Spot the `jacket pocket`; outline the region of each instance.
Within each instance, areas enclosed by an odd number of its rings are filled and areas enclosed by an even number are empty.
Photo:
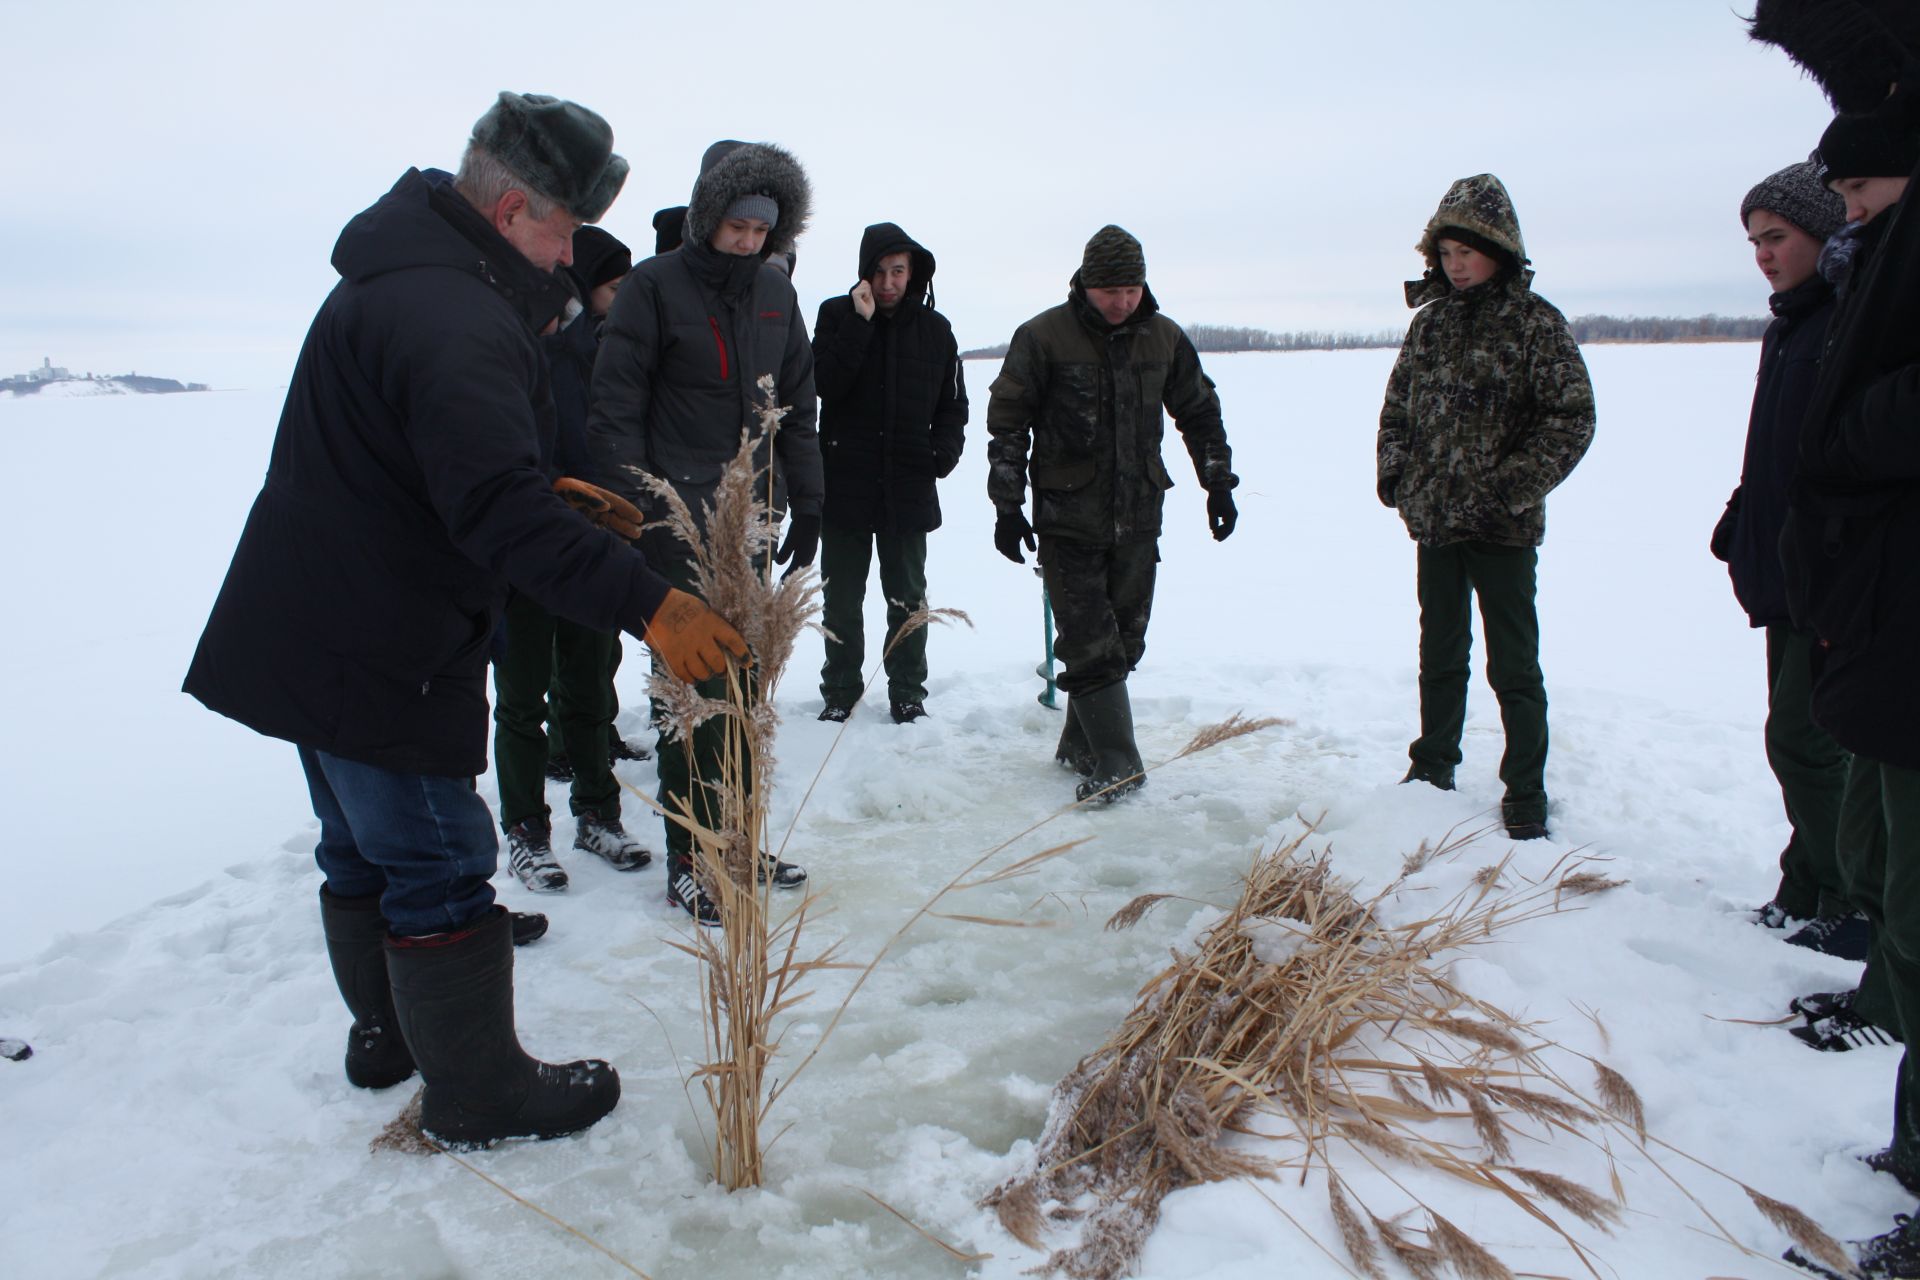
[[[1165,491],[1174,487],[1174,481],[1164,464],[1163,459],[1155,452],[1147,457],[1145,470],[1148,478],[1158,489]]]
[[[1037,490],[1071,492],[1084,488],[1094,480],[1097,471],[1093,458],[1084,458],[1070,461],[1053,463],[1034,463],[1030,470],[1032,486]]]

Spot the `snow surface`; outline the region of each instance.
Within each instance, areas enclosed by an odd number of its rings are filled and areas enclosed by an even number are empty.
[[[695,979],[656,867],[624,877],[556,843],[575,880],[569,894],[535,898],[502,873],[502,901],[550,913],[553,932],[517,958],[521,1039],[544,1056],[606,1055],[623,1073],[621,1107],[580,1139],[496,1149],[471,1163],[656,1277],[1016,1276],[1037,1261],[974,1203],[1017,1165],[1042,1126],[1050,1087],[1126,1013],[1138,988],[1234,893],[1238,871],[1313,816],[1343,873],[1378,885],[1413,847],[1497,805],[1498,712],[1476,679],[1457,794],[1396,785],[1415,726],[1413,552],[1396,517],[1373,499],[1373,435],[1391,352],[1211,356],[1242,481],[1239,532],[1215,546],[1177,444],[1156,619],[1134,692],[1143,755],[1157,761],[1236,710],[1292,722],[1167,767],[1121,806],[1059,817],[1008,854],[1090,838],[1031,878],[967,894],[952,911],[1046,922],[1026,931],[930,920],[907,935],[772,1118],[767,1188],[728,1196],[711,1185],[685,1076],[701,1051]],[[0,799],[9,834],[0,922],[0,1032],[34,1044],[30,1061],[0,1064],[0,1276],[467,1277],[628,1274],[449,1160],[366,1153],[409,1090],[355,1091],[339,1071],[347,1019],[329,978],[315,916],[312,823],[291,748],[255,737],[176,691],[264,466],[281,392],[18,402],[0,404],[0,436],[20,483],[0,511],[11,625],[0,632],[0,664],[16,674],[0,748]],[[1551,502],[1539,597],[1554,739],[1548,777],[1555,840],[1522,851],[1529,868],[1586,845],[1632,886],[1510,933],[1455,966],[1467,987],[1620,1069],[1642,1093],[1652,1132],[1852,1237],[1877,1231],[1911,1202],[1851,1158],[1885,1141],[1896,1049],[1816,1056],[1770,1025],[1792,994],[1850,984],[1855,967],[1784,946],[1742,914],[1770,893],[1786,823],[1762,754],[1763,656],[1705,543],[1738,467],[1757,348],[1747,345],[1588,348],[1602,417],[1594,451]],[[805,640],[784,684],[776,814],[784,824],[826,759],[787,849],[826,893],[813,935],[863,959],[961,866],[1070,799],[1070,779],[1050,763],[1059,714],[1038,705],[1039,589],[1032,575],[993,554],[977,422],[930,550],[933,603],[967,610],[976,625],[933,635],[930,720],[894,727],[873,698],[844,729],[815,722],[818,639]],[[1201,1187],[1174,1195],[1142,1268],[1149,1277],[1343,1276],[1261,1193],[1328,1244],[1336,1239],[1319,1181]],[[1580,1232],[1615,1277],[1763,1274],[1786,1241],[1729,1184],[1673,1158],[1666,1162],[1759,1258],[1733,1250],[1641,1155],[1620,1152],[1630,1212],[1615,1236]],[[1400,1169],[1394,1172],[1522,1271],[1576,1273],[1568,1250],[1506,1203]],[[776,1074],[812,1045],[848,979],[832,974],[791,1028]],[[1518,1161],[1606,1185],[1591,1147],[1523,1148]],[[1148,890],[1180,894],[1126,934],[1101,930],[1112,910]],[[869,1191],[951,1243],[991,1259],[954,1262],[867,1198]],[[622,727],[640,737],[643,661],[630,643]],[[1375,1207],[1399,1208],[1384,1182],[1354,1175]],[[992,364],[968,368],[979,419]],[[621,766],[624,780],[651,789],[645,764]]]

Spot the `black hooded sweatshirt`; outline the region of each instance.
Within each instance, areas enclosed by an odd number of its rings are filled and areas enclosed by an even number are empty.
[[[906,293],[891,313],[876,310],[871,320],[862,320],[847,294],[828,299],[820,306],[813,339],[815,385],[821,399],[820,435],[825,477],[824,526],[835,530],[897,535],[930,532],[942,523],[935,482],[951,473],[961,455],[969,412],[962,367],[950,322],[931,306],[935,257],[893,223],[868,226],[859,249],[858,278],[869,280],[883,257],[905,251],[912,262]]]
[[[536,335],[568,296],[551,273],[537,269],[451,188],[449,176],[409,170],[384,197],[346,225],[332,256],[342,278],[319,310],[299,355],[272,450],[270,464],[186,678],[186,693],[261,733],[397,772],[466,777],[486,770],[488,644],[509,583],[558,615],[596,629],[642,632],[668,589],[636,550],[580,517],[551,491],[548,470],[556,427],[547,364]]]

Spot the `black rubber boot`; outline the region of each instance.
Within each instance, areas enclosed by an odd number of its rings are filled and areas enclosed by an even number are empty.
[[[378,895],[346,899],[335,895],[323,884],[319,891],[323,928],[333,974],[340,992],[353,1018],[345,1058],[345,1072],[349,1082],[361,1088],[382,1089],[412,1077],[416,1066],[397,1024],[385,957],[387,923],[381,913]]]
[[[508,913],[497,906],[467,930],[428,939],[390,939],[385,953],[399,1025],[426,1082],[421,1114],[423,1131],[450,1147],[483,1147],[505,1138],[555,1138],[587,1128],[614,1109],[620,1094],[618,1073],[605,1061],[585,1060],[555,1065],[536,1060],[524,1052],[515,1033],[512,978],[513,952]]]
[[[1083,777],[1091,776],[1095,767],[1095,756],[1076,714],[1074,699],[1069,694],[1064,711],[1064,724],[1055,755],[1056,763]]]
[[[1073,708],[1094,758],[1092,773],[1076,787],[1076,798],[1106,803],[1139,789],[1145,782],[1143,765],[1135,743],[1133,720],[1126,682],[1122,681],[1091,692],[1074,696]]]

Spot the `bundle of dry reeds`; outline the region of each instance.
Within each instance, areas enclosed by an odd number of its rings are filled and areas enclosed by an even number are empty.
[[[1606,1230],[1620,1214],[1618,1183],[1605,1194],[1549,1171],[1515,1166],[1512,1137],[1623,1135],[1643,1150],[1648,1141],[1640,1101],[1624,1078],[1594,1059],[1594,1098],[1572,1087],[1541,1055],[1551,1044],[1515,1018],[1460,990],[1448,977],[1444,960],[1512,925],[1566,909],[1567,902],[1620,885],[1573,854],[1531,882],[1517,875],[1511,854],[1483,868],[1442,909],[1411,923],[1385,924],[1385,901],[1436,860],[1454,860],[1484,832],[1468,833],[1416,851],[1388,887],[1364,902],[1333,875],[1328,854],[1305,851],[1311,829],[1254,862],[1237,903],[1144,988],[1129,1018],[1059,1084],[1031,1168],[985,1198],[1010,1233],[1037,1250],[1053,1228],[1078,1237],[1049,1255],[1045,1270],[1107,1280],[1132,1273],[1168,1193],[1197,1183],[1322,1169],[1345,1254],[1358,1274],[1384,1278],[1383,1255],[1425,1280],[1447,1268],[1477,1280],[1510,1280],[1512,1273],[1490,1250],[1419,1200],[1389,1210],[1370,1207],[1338,1175],[1342,1163],[1422,1165],[1505,1197],[1557,1234],[1591,1274],[1600,1274],[1555,1214]],[[1825,1258],[1846,1260],[1836,1244],[1802,1215],[1741,1185],[1763,1212]],[[1283,1129],[1269,1157],[1228,1139],[1251,1132],[1256,1116],[1279,1117]],[[1134,899],[1107,927],[1130,928],[1166,894]],[[1403,1224],[1408,1209],[1425,1214],[1423,1229]]]

